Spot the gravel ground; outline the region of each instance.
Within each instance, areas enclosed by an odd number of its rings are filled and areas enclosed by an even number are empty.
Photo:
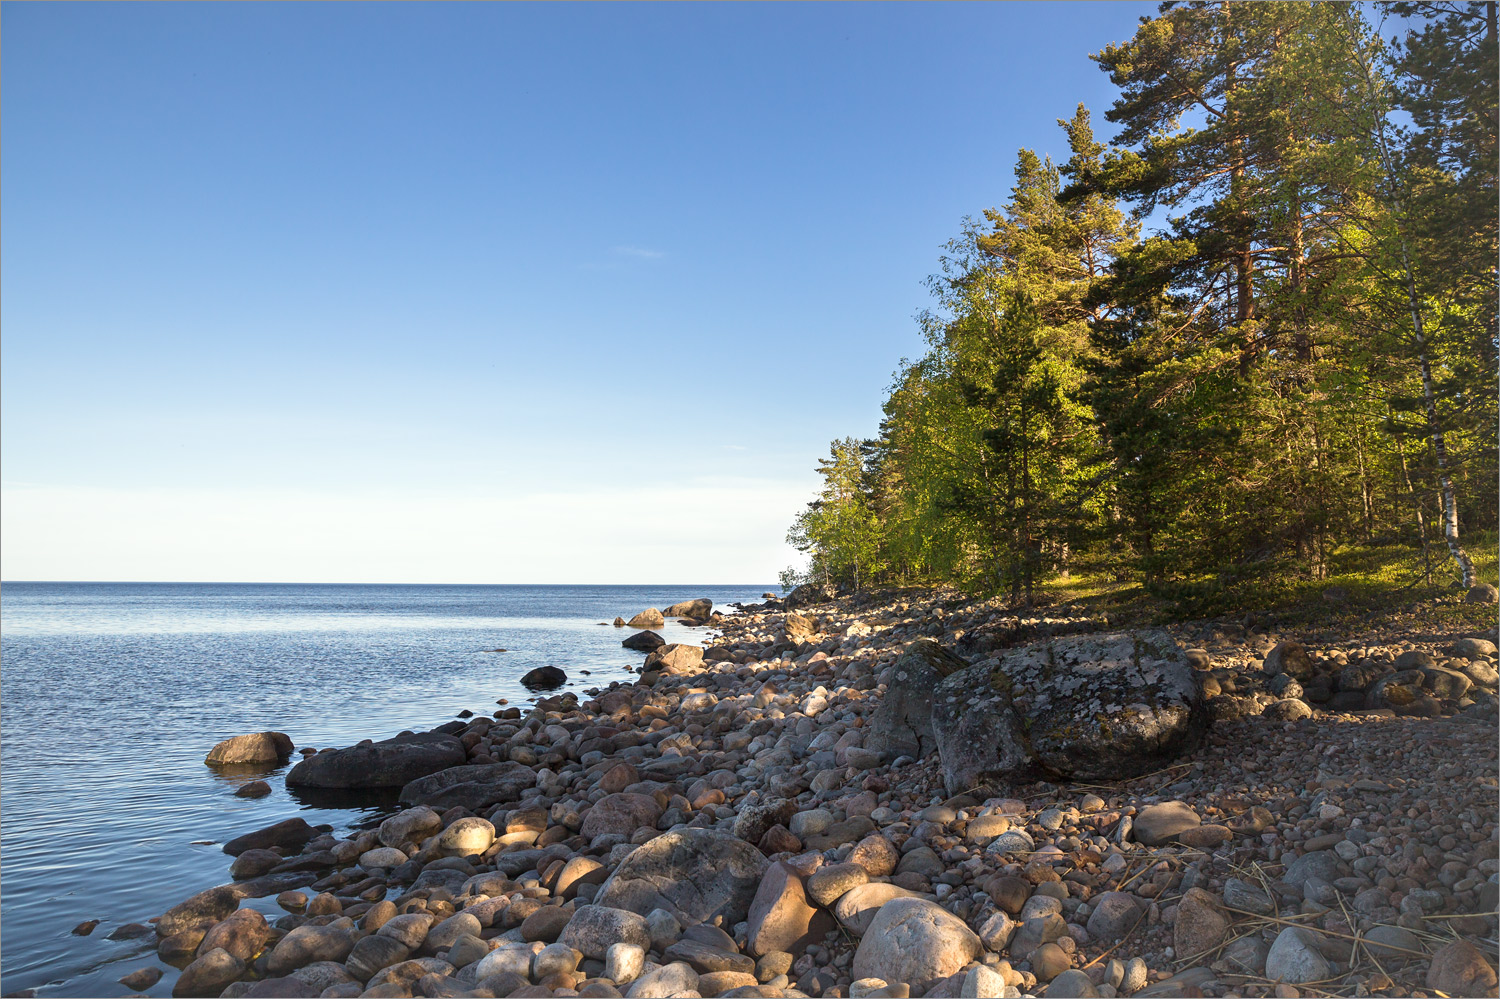
[[[1022,783],[949,797],[938,757],[893,759],[864,745],[906,643],[930,637],[975,663],[1029,641],[1105,628],[1098,616],[1066,608],[1019,616],[989,602],[904,590],[789,608],[776,600],[721,618],[707,650],[674,645],[652,651],[637,683],[550,698],[448,726],[477,782],[438,792],[375,829],[344,841],[313,829],[267,834],[236,860],[235,883],[198,894],[157,921],[161,957],[186,968],[174,994],[371,996],[1344,995],[1494,995],[1496,990],[1497,718],[1494,635],[1402,634],[1399,620],[1364,635],[1275,635],[1241,622],[1197,622],[1169,628],[1202,683],[1213,724],[1197,746],[1158,771],[1120,783]],[[268,923],[238,905],[243,896],[277,894],[287,915]]]

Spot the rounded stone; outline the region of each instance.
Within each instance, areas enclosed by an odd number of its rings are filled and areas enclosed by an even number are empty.
[[[358,859],[359,865],[367,869],[376,868],[388,869],[397,867],[407,862],[409,858],[401,850],[390,847],[377,847],[360,854]]]
[[[476,817],[466,817],[457,820],[444,829],[438,839],[438,847],[445,854],[452,856],[465,856],[481,854],[493,843],[495,836],[495,828],[487,819]]]
[[[961,920],[936,904],[923,899],[898,898],[885,903],[876,913],[855,954],[851,972],[853,978],[881,978],[888,982],[906,982],[915,993],[924,993],[974,960],[982,950],[981,940]]]

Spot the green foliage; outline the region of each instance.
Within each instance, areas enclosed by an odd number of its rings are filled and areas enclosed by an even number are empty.
[[[799,550],[812,554],[812,564],[805,578],[850,585],[856,589],[884,570],[882,525],[874,510],[869,493],[862,445],[851,437],[831,443],[830,458],[820,460],[819,471],[825,483],[822,493],[795,519],[786,540]],[[786,585],[788,578],[784,572],[782,583]]]
[[[1135,586],[1187,611],[1330,584],[1360,552],[1401,550],[1422,560],[1424,587],[1450,583],[1460,523],[1496,523],[1496,114],[1493,4],[1395,4],[1410,29],[1389,50],[1355,7],[1335,3],[1168,3],[1131,38],[1094,56],[1121,92],[1107,116],[1120,126],[1117,148],[1096,142],[1086,108],[1060,122],[1070,155],[1061,167],[1030,149],[1019,151],[1009,201],[965,222],[928,283],[936,304],[919,318],[928,350],[896,371],[877,440],[837,442],[822,469],[826,488],[794,524],[788,539],[813,557],[810,577],[842,583],[946,583],[1032,602],[1080,568],[1117,589]],[[1170,213],[1160,231],[1143,235],[1137,220],[1160,208]],[[1389,121],[1398,106],[1411,116],[1405,131]]]

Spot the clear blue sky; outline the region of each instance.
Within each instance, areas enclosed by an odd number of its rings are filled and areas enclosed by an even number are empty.
[[[518,582],[757,582],[795,560],[781,536],[817,481],[811,470],[833,437],[873,434],[895,365],[922,350],[913,315],[928,303],[922,282],[962,219],[1006,199],[1017,147],[1067,155],[1056,120],[1087,102],[1101,131],[1114,88],[1087,55],[1129,35],[1154,5],[1133,3],[642,5],[423,4],[9,4],[3,5],[0,437],[4,578]]]

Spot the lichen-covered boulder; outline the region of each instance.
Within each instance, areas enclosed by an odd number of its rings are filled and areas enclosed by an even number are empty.
[[[937,750],[932,723],[934,690],[943,679],[969,667],[967,662],[931,640],[919,639],[908,644],[894,665],[892,679],[865,735],[863,748],[882,754],[889,759],[904,755],[921,758]]]
[[[827,584],[808,583],[797,586],[782,600],[783,607],[790,609],[824,603],[834,599],[836,592],[834,588]]]
[[[991,781],[1012,782],[1038,779],[1111,780],[1128,778],[1156,770],[1195,746],[1209,719],[1200,680],[1169,634],[1159,630],[1072,636],[1033,644],[946,676],[933,692],[931,722],[950,795],[987,786]]]
[[[754,846],[726,833],[699,828],[684,828],[655,837],[626,856],[595,896],[594,905],[625,909],[645,916],[658,907],[685,918],[689,924],[709,921],[719,915],[726,926],[745,920],[769,862]]]

